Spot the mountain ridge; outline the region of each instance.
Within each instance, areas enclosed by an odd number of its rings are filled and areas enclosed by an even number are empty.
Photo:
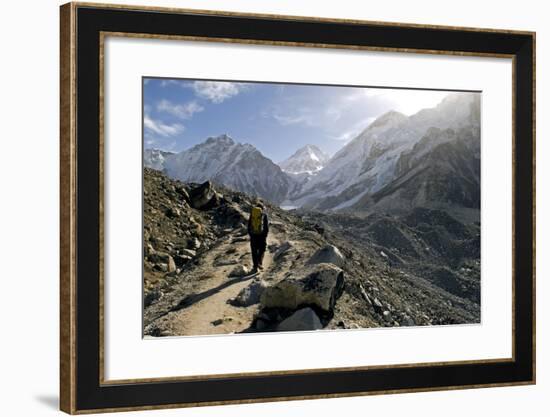
[[[328,161],[331,158],[319,148],[315,145],[307,144],[296,151],[288,158],[278,163],[278,164],[284,172],[295,174],[312,174],[321,170]]]
[[[424,109],[409,117],[393,111],[388,112],[378,118],[355,138],[335,154],[321,171],[301,188],[287,198],[286,204],[321,210],[337,210],[352,207],[365,196],[376,193],[396,178],[398,165],[401,155],[411,150],[423,137],[430,128],[451,129],[466,132],[470,130],[479,142],[480,133],[479,112],[479,99],[477,95],[456,93],[446,97],[439,105],[431,109]],[[426,151],[430,151],[437,143],[433,142],[428,144]]]
[[[164,169],[164,163],[166,159],[171,157],[174,153],[169,151],[165,151],[160,149],[154,148],[148,148],[144,150],[143,154],[144,164],[145,167],[155,169],[161,171]]]
[[[418,204],[428,207],[462,206],[475,209],[479,191],[480,98],[477,94],[455,93],[445,97],[436,107],[421,110],[410,117],[393,110],[384,113],[330,158],[314,145],[308,144],[298,149],[288,158],[276,164],[251,144],[237,142],[227,134],[210,137],[193,147],[176,154],[157,150],[144,150],[144,165],[159,170],[173,178],[189,182],[203,182],[207,180],[266,199],[278,205],[291,208],[300,207],[323,211],[367,211],[379,208],[391,209],[392,201],[396,202],[393,208],[412,207]],[[454,197],[445,192],[443,183],[435,187],[438,175],[456,188]],[[460,158],[462,167],[449,159],[449,154]],[[422,197],[417,191],[426,189],[430,191]],[[449,197],[446,205],[441,199],[442,195]],[[460,193],[468,194],[468,198],[457,198]],[[417,164],[424,164],[423,175]],[[473,166],[467,170],[463,168],[471,162]],[[442,154],[442,149],[447,149],[448,155]],[[459,142],[468,143],[464,148]],[[416,180],[405,180],[415,176]],[[433,167],[426,166],[431,161]]]
[[[283,201],[291,185],[291,179],[282,171],[280,167],[264,155],[252,145],[239,143],[226,134],[215,137],[210,137],[205,141],[175,155],[165,161],[164,170],[170,177],[189,182],[203,182],[209,180],[228,187],[267,199],[277,204]]]

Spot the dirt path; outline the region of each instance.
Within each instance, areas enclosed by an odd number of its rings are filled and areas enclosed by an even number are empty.
[[[227,301],[235,297],[244,288],[257,278],[268,272],[272,265],[272,255],[267,248],[264,258],[264,271],[259,273],[242,277],[227,277],[236,264],[217,266],[217,259],[229,259],[238,260],[240,264],[251,265],[250,247],[248,239],[240,239],[233,236],[214,250],[210,251],[205,257],[200,268],[208,277],[196,288],[194,293],[181,308],[168,314],[165,318],[170,321],[173,334],[188,335],[223,334],[241,332],[249,327],[258,308],[257,304],[246,308],[231,306]],[[267,245],[279,244],[282,236],[275,233],[269,236]]]

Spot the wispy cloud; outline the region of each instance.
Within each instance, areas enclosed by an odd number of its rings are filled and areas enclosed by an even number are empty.
[[[286,111],[287,106],[286,102],[284,103],[269,107],[265,109],[261,112],[261,116],[266,119],[272,119],[282,126],[300,125],[307,126],[316,126],[314,113],[311,108],[304,106],[295,108],[292,113]]]
[[[161,141],[162,143],[162,139],[159,139],[159,137],[153,134],[149,131],[145,131],[147,132],[144,132],[144,143],[146,148],[153,148],[158,146]]]
[[[171,87],[191,88],[197,97],[208,100],[213,103],[218,104],[250,88],[250,84],[227,81],[196,81],[186,80],[164,79],[159,82],[160,87],[164,88]]]
[[[341,121],[348,113],[349,103],[341,99],[341,94],[334,92],[331,94],[308,93],[303,90],[299,90],[298,92],[294,91],[292,95],[284,96],[277,100],[277,103],[271,106],[271,108],[263,112],[265,117],[269,117],[273,119],[283,126],[296,125],[300,125],[308,127],[323,127],[329,129],[333,127],[335,123]]]
[[[144,137],[144,145],[145,149],[161,149],[161,150],[177,152],[178,151],[177,144],[177,138],[168,138],[159,136],[150,132],[145,132]]]
[[[195,101],[191,101],[187,103],[183,104],[176,104],[169,101],[169,100],[164,99],[157,103],[156,107],[157,111],[167,113],[177,117],[181,119],[188,119],[192,118],[195,113],[203,112],[204,108]]]
[[[217,104],[221,103],[227,99],[237,95],[248,87],[240,83],[228,82],[204,81],[196,81],[191,85],[197,96],[205,99]]]
[[[178,86],[185,87],[188,83],[187,81],[170,79],[165,79],[160,81],[160,87],[164,88],[172,86]]]
[[[283,115],[275,113],[272,116],[278,123],[284,126],[300,124],[311,125],[311,117],[307,115],[303,114],[299,115]]]
[[[144,117],[144,125],[145,129],[151,132],[164,137],[169,137],[174,136],[183,132],[185,128],[182,124],[177,123],[171,124],[167,124],[162,122],[158,120],[152,119],[150,116],[146,115]]]
[[[332,121],[336,121],[340,119],[344,110],[340,107],[336,106],[329,106],[325,111],[325,116],[332,120]]]

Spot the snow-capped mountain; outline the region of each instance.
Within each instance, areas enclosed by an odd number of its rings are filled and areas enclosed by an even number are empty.
[[[177,154],[152,149],[144,150],[144,165],[164,172],[171,177],[188,182],[202,182],[210,180],[253,196],[259,196],[281,206],[328,210],[368,211],[375,208],[389,211],[420,206],[433,207],[455,206],[471,209],[479,209],[480,133],[480,95],[472,93],[456,93],[448,96],[436,107],[422,110],[409,117],[394,111],[382,115],[330,159],[314,145],[307,145],[294,153],[291,157],[277,165],[250,144],[241,144],[226,135],[209,138],[204,142]]]
[[[448,96],[436,107],[423,110],[409,117],[395,111],[391,111],[379,117],[361,133],[334,155],[324,167],[298,190],[294,190],[284,204],[295,206],[302,206],[323,210],[336,210],[352,207],[364,197],[376,193],[403,174],[399,169],[398,163],[402,155],[410,151],[425,135],[429,128],[446,129],[471,133],[479,143],[480,131],[479,113],[480,105],[479,94],[463,93],[456,93]],[[437,145],[438,141],[427,141],[422,151],[426,154]]]
[[[157,149],[145,149],[143,154],[144,162],[144,166],[150,168],[162,171],[164,167],[165,160],[175,154],[174,153]]]
[[[460,210],[480,210],[480,145],[479,136],[470,128],[446,129],[430,128],[419,142],[409,151],[403,153],[397,162],[393,180],[376,192],[362,197],[350,208],[354,211],[367,211],[380,210],[386,212],[396,212],[421,207]]]
[[[282,171],[280,167],[264,156],[252,145],[238,143],[226,134],[216,137],[210,137],[206,141],[164,160],[164,167],[166,174],[173,178],[188,182],[202,182],[209,180],[246,193],[252,196],[256,195],[277,204],[282,202],[291,186],[292,180]]]
[[[279,163],[279,165],[283,171],[293,174],[301,174],[306,173],[311,174],[322,169],[329,159],[329,156],[322,151],[315,145],[308,144],[296,151],[295,153],[285,160]]]

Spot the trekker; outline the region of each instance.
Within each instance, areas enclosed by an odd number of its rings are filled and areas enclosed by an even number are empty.
[[[257,203],[252,207],[248,223],[248,233],[250,237],[250,242],[252,255],[253,267],[255,273],[258,269],[263,270],[263,259],[267,244],[267,236],[269,232],[269,225],[268,218],[263,205],[261,203]]]

